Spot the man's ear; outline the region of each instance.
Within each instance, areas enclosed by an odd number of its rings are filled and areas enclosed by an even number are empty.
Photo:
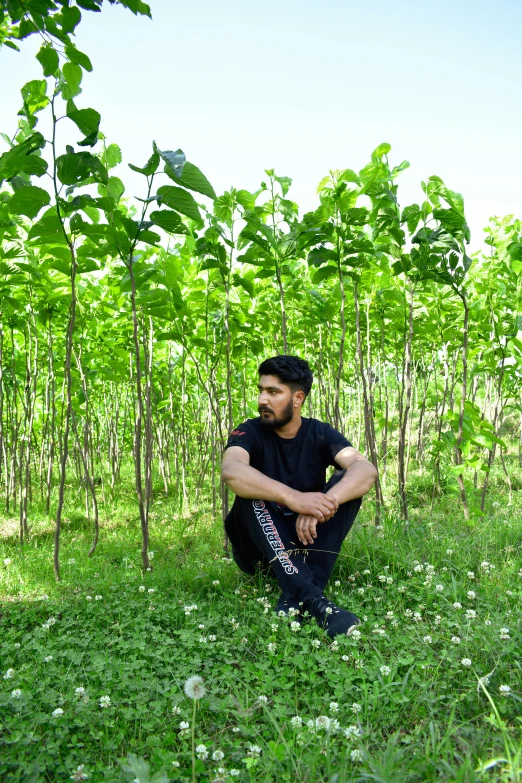
[[[305,395],[304,391],[300,390],[294,393],[294,407],[298,407],[300,408],[303,404],[305,399]]]

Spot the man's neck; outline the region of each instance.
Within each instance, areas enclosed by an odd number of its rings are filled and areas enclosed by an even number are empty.
[[[297,434],[301,426],[302,422],[302,418],[300,413],[295,413],[291,421],[287,424],[280,428],[274,430],[278,436],[285,439],[289,439],[294,438]]]

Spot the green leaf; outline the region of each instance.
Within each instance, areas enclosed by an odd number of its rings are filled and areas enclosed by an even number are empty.
[[[161,157],[172,170],[175,176],[181,177],[186,160],[184,152],[180,149],[175,151],[169,150],[162,151],[157,147],[156,142],[153,142],[154,151],[159,153]]]
[[[74,153],[68,153],[58,157],[56,162],[57,166],[57,174],[60,181],[66,185],[76,185],[89,177],[91,169],[87,161],[80,154]]]
[[[377,163],[381,161],[383,156],[388,154],[391,150],[391,145],[387,143],[382,143],[373,151],[371,156],[372,162]]]
[[[47,171],[47,164],[45,160],[38,155],[32,153],[40,148],[45,146],[45,141],[41,133],[33,134],[20,144],[15,146],[0,156],[0,183],[4,180],[10,180],[14,175],[22,173],[24,174],[40,176]]]
[[[63,6],[61,14],[62,18],[61,25],[63,32],[67,34],[73,32],[75,28],[81,20],[81,13],[76,6],[68,7],[70,6]]]
[[[117,165],[122,162],[122,155],[120,147],[114,143],[108,146],[102,155],[102,160],[107,169],[113,168]]]
[[[67,100],[73,98],[81,92],[80,84],[81,84],[83,72],[81,67],[77,64],[68,62],[63,66],[62,70],[66,83],[62,88],[63,97]]]
[[[332,266],[323,266],[317,270],[314,274],[311,281],[315,284],[322,282],[327,279],[336,276],[338,272],[337,268]]]
[[[109,196],[117,203],[125,191],[125,187],[121,179],[111,175],[106,186]]]
[[[34,186],[28,186],[15,192],[10,201],[8,207],[11,213],[20,215],[24,215],[30,218],[35,218],[42,207],[47,206],[50,202],[50,195],[44,189]]]
[[[156,172],[160,162],[160,158],[159,153],[155,151],[151,156],[148,161],[144,168],[140,168],[132,164],[128,164],[131,169],[146,176],[150,176]]]
[[[90,60],[88,56],[82,52],[72,45],[67,45],[65,48],[65,54],[69,61],[78,65],[88,72],[92,72],[93,68]]]
[[[18,52],[20,52],[20,48],[10,40],[3,40],[3,45]]]
[[[119,0],[120,4],[132,11],[135,15],[139,14],[141,15],[145,15],[152,19],[151,13],[149,5],[145,3],[140,0]]]
[[[44,75],[46,77],[54,75],[59,67],[59,56],[55,49],[47,44],[42,46],[36,56],[36,57],[42,66]]]
[[[46,94],[47,90],[47,82],[45,80],[33,80],[25,84],[21,89],[21,93],[24,104],[24,109],[28,116],[32,116],[36,113],[40,111],[48,105],[49,99]]]
[[[51,208],[44,213],[38,222],[33,225],[29,232],[28,237],[30,239],[34,239],[39,237],[43,237],[50,241],[64,241],[62,226],[55,210]]]
[[[191,194],[180,188],[169,186],[163,186],[158,189],[157,194],[158,204],[165,204],[175,210],[197,221],[201,221],[201,216],[197,204]]]
[[[216,199],[216,194],[212,186],[204,175],[197,166],[189,162],[185,162],[181,176],[177,176],[170,165],[165,166],[165,171],[170,178],[177,183],[189,189],[200,193],[212,199]]]
[[[97,142],[98,138],[99,125],[101,120],[101,115],[95,110],[91,108],[87,108],[68,112],[67,116],[76,124],[79,129],[86,137],[83,141],[79,142],[79,146],[84,146],[88,145],[93,146]]]
[[[155,211],[151,213],[150,218],[157,226],[170,233],[185,233],[186,229],[178,213],[170,210],[163,210],[159,211]]]

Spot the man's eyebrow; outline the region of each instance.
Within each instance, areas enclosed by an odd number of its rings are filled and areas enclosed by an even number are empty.
[[[280,391],[281,389],[281,387],[277,386],[263,386],[259,384],[257,384],[257,388],[260,390],[269,390]]]

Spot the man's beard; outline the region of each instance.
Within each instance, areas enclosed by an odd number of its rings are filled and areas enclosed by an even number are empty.
[[[258,408],[260,416],[260,421],[261,427],[267,430],[272,430],[282,428],[292,420],[293,416],[293,403],[291,399],[284,410],[280,418],[277,418],[271,409],[265,408]],[[273,414],[273,418],[266,418],[261,415],[263,411],[267,411]]]

